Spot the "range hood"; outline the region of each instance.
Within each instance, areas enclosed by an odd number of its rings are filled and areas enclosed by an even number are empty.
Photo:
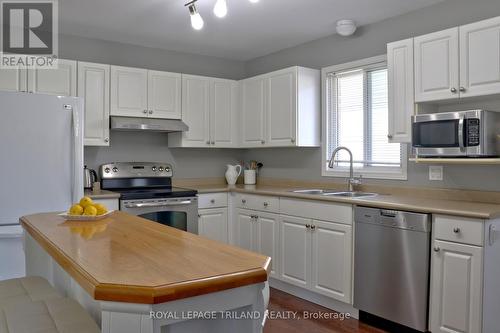
[[[115,116],[111,116],[111,130],[124,131],[142,131],[165,132],[179,132],[188,131],[189,127],[185,123],[180,120],[172,119],[165,119],[143,118],[131,117]]]

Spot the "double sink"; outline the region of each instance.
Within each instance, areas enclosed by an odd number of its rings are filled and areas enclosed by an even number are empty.
[[[316,195],[327,196],[338,197],[353,198],[357,198],[375,196],[378,194],[374,193],[365,192],[349,191],[338,191],[332,190],[312,189],[302,189],[298,190],[295,190],[291,191],[292,193],[303,194]]]

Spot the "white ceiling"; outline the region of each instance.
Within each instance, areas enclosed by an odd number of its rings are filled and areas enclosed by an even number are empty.
[[[199,0],[196,5],[205,22],[204,30],[196,31],[191,28],[188,10],[183,5],[189,0],[63,0],[59,2],[60,18],[60,33],[178,51],[245,61],[335,33],[335,21],[346,18],[353,19],[360,25],[365,25],[398,15],[436,3],[443,0],[261,0],[256,5],[246,0],[227,0],[229,13],[223,20],[213,16],[212,10],[215,0]]]

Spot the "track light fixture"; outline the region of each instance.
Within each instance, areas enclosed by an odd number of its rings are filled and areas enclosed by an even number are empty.
[[[196,30],[200,30],[204,27],[204,22],[201,16],[198,12],[195,4],[197,0],[194,0],[184,5],[187,6],[190,14],[192,27]]]
[[[222,18],[226,16],[227,14],[227,7],[226,0],[217,0],[213,10],[214,13],[217,17]]]

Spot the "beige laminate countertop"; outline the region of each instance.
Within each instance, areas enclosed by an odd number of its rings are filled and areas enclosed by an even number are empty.
[[[102,199],[117,199],[120,197],[120,193],[104,190],[95,191],[87,189],[83,192],[85,196],[89,196],[92,199],[97,199],[95,200]]]
[[[299,199],[314,200],[348,203],[356,205],[398,210],[402,210],[418,212],[451,215],[482,219],[491,219],[500,217],[500,204],[486,203],[457,200],[440,199],[419,197],[407,195],[380,195],[362,198],[344,198],[306,194],[301,194],[290,192],[296,189],[303,189],[299,188],[262,185],[239,185],[231,186],[217,184],[213,185],[188,186],[199,191],[199,193],[232,192],[287,197]]]

